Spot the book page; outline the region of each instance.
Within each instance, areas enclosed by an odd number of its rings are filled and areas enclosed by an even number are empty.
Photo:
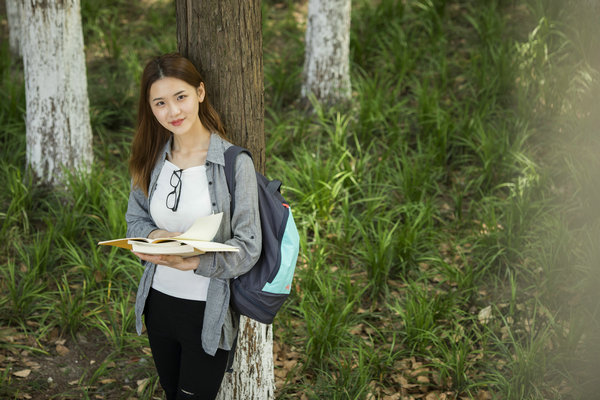
[[[201,254],[204,254],[204,251],[196,249],[189,245],[183,244],[179,242],[174,242],[158,244],[146,244],[138,242],[132,242],[132,251],[147,254],[172,255],[178,255],[185,258]]]
[[[220,213],[214,214],[204,217],[198,218],[188,230],[179,236],[169,238],[169,239],[186,240],[205,241],[210,242],[216,234],[220,226],[223,214],[222,212]]]
[[[185,244],[179,241],[173,240],[162,242],[157,242],[159,243],[153,242],[154,243],[143,242],[139,242],[135,240],[130,240],[129,239],[128,244],[133,245],[138,248],[144,247],[151,248],[174,248],[182,246],[186,245]]]
[[[238,252],[239,250],[238,248],[233,246],[221,243],[215,242],[200,241],[190,240],[182,240],[182,242],[195,248],[199,250],[212,252],[216,251],[220,252],[229,251]]]
[[[136,241],[140,242],[149,243],[149,239],[145,238],[123,238],[119,239],[116,239],[98,242],[98,245],[105,245],[118,247],[123,248],[130,250],[131,250],[131,245],[128,241]]]
[[[177,237],[157,238],[153,239],[145,238],[125,238],[102,241],[98,242],[98,245],[106,245],[119,247],[131,250],[134,243],[140,244],[155,245],[162,243],[171,243],[179,241],[185,242],[190,241],[196,242],[195,248],[199,248],[199,242],[210,243],[216,234],[221,224],[223,212],[196,219],[190,228],[185,232]],[[208,251],[238,251],[235,247],[224,245],[217,250],[216,245],[207,245]]]

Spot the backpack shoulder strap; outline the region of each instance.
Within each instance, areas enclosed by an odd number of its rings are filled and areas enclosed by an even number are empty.
[[[241,152],[245,152],[252,158],[251,153],[246,149],[236,145],[232,145],[226,150],[224,154],[225,160],[225,172],[227,184],[230,195],[231,201],[230,211],[232,214],[234,209],[235,203],[235,190],[236,186],[235,177],[235,161],[237,157]]]

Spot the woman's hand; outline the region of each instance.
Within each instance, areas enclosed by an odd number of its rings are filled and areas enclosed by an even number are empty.
[[[197,268],[199,261],[198,256],[186,258],[174,255],[153,255],[135,252],[133,253],[143,260],[158,264],[163,265],[184,271],[189,270],[193,270]],[[181,232],[172,232],[160,229],[158,229],[151,232],[147,237],[151,239],[175,237],[181,235]]]
[[[178,236],[182,234],[182,232],[172,232],[160,229],[157,229],[153,231],[148,235],[148,238],[152,239],[161,238],[165,238]]]
[[[148,261],[157,264],[163,265],[184,271],[197,269],[199,261],[199,257],[196,256],[185,258],[175,255],[153,255],[142,253],[134,252],[134,254],[144,261]]]

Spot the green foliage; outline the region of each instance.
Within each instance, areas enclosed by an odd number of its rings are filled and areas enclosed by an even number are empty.
[[[127,294],[119,293],[114,294],[116,299],[106,306],[107,310],[106,315],[108,316],[108,320],[102,315],[97,315],[97,325],[104,334],[117,353],[122,352],[124,349],[133,344],[131,340],[132,333],[135,329],[135,311],[133,306],[135,303],[131,297],[131,294],[127,292]]]
[[[34,318],[42,309],[44,302],[48,300],[47,289],[47,282],[33,269],[29,269],[24,263],[22,268],[19,268],[14,261],[9,260],[0,271],[2,279],[2,289],[3,295],[0,304],[2,308],[2,321],[12,323],[23,323],[30,318]]]
[[[306,284],[306,289],[303,293],[303,297],[299,304],[299,308],[304,317],[308,339],[306,343],[307,367],[322,367],[336,362],[336,354],[339,348],[348,344],[350,339],[346,328],[353,325],[357,322],[354,310],[358,303],[360,292],[354,288],[348,275],[335,280],[332,274],[326,274],[330,279],[325,279],[319,274],[314,275],[310,283]]]
[[[402,322],[404,339],[407,347],[413,354],[423,352],[432,344],[431,340],[436,337],[439,327],[438,323],[440,319],[445,319],[449,314],[451,306],[443,296],[430,296],[429,290],[425,288],[418,282],[411,282],[408,287],[402,304],[397,303],[390,306],[391,310],[398,314]]]
[[[302,71],[305,3],[290,0],[262,2],[268,175],[282,180],[301,234],[301,251],[292,296],[273,326],[279,346],[296,354],[293,367],[277,364],[287,374],[278,380],[278,398],[380,399],[398,393],[406,397],[437,391],[453,398],[592,398],[600,351],[592,333],[598,330],[598,259],[600,179],[597,100],[600,96],[600,64],[595,55],[597,14],[566,9],[556,0],[506,1],[386,0],[353,2],[350,51],[353,98],[350,106],[325,108],[313,99],[309,114],[298,103]],[[142,271],[137,259],[120,250],[97,247],[97,241],[124,235],[129,182],[127,164],[136,111],[139,77],[148,57],[176,50],[173,2],[111,0],[107,2],[84,0],[82,6],[95,158],[91,176],[72,171],[65,187],[52,190],[36,186],[25,168],[25,94],[20,62],[11,58],[6,40],[0,47],[0,206],[0,329],[16,330],[33,339],[27,343],[2,342],[0,351],[48,353],[53,330],[78,343],[82,335],[97,338],[107,358],[75,378],[79,385],[64,396],[88,398],[109,393],[146,399],[160,394],[152,364],[139,354],[148,342],[134,333],[134,291]],[[0,374],[0,397],[19,397],[23,387],[5,367]],[[114,378],[145,383],[122,394],[124,386]]]

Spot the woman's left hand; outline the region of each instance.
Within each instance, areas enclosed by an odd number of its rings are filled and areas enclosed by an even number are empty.
[[[198,266],[199,261],[199,257],[195,256],[186,258],[180,256],[172,255],[153,255],[142,253],[134,252],[134,254],[144,261],[148,261],[157,264],[163,265],[180,270],[184,271],[191,270],[195,270]]]

